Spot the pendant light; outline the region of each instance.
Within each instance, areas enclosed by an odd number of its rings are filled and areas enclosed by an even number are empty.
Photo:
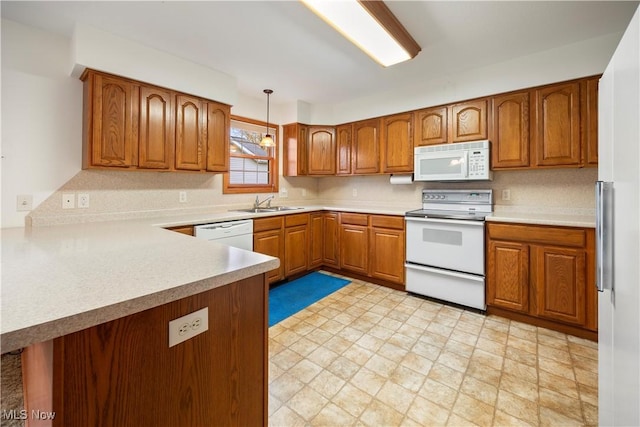
[[[273,137],[269,134],[269,97],[273,92],[273,90],[269,89],[264,89],[263,93],[267,94],[267,121],[266,134],[261,140],[259,145],[263,147],[273,147],[276,145],[274,139],[273,141]]]

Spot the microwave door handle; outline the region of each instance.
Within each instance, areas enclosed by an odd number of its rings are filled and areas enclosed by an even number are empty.
[[[462,171],[462,175],[464,178],[468,178],[469,175],[468,170],[469,166],[468,165],[468,153],[469,152],[465,151],[462,153],[462,157],[461,159],[463,166]]]

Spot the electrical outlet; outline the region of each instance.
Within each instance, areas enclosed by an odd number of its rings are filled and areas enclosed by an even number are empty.
[[[75,193],[63,193],[62,196],[62,208],[65,209],[74,209],[75,207]]]
[[[358,192],[357,188],[353,188],[352,191],[352,195],[353,197],[357,197],[358,193]]]
[[[282,198],[287,198],[288,196],[288,190],[285,188],[281,188],[279,194],[280,192],[279,197]]]
[[[89,208],[90,204],[90,198],[88,193],[79,193],[77,196],[77,207],[80,208]]]
[[[511,197],[510,189],[503,189],[502,192],[502,197],[501,197],[503,201],[508,201],[512,198]]]
[[[180,191],[179,194],[179,202],[182,203],[186,203],[187,201],[187,195],[186,191]]]
[[[33,196],[31,195],[18,195],[17,198],[17,211],[28,211],[32,210],[33,204]]]
[[[169,322],[169,348],[190,339],[208,330],[208,307],[204,308],[181,317],[173,320]]]
[[[306,197],[307,193],[306,189],[302,189],[302,197]]]

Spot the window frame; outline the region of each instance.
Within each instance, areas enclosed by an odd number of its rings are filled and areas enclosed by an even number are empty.
[[[230,184],[230,171],[223,174],[223,194],[267,193],[277,193],[279,190],[279,151],[280,147],[279,132],[279,125],[273,123],[269,123],[269,129],[273,129],[273,135],[276,145],[273,149],[273,156],[266,159],[271,162],[269,170],[269,184]],[[239,116],[230,115],[231,121],[237,121],[259,126],[267,127],[267,123],[262,121]],[[233,157],[230,152],[229,147],[229,158]]]

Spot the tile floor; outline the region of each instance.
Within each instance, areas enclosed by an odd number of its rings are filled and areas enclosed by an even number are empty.
[[[441,304],[354,279],[351,284],[271,328],[269,334],[269,426],[422,426],[451,425],[456,426],[597,425],[597,343],[494,316],[487,316]]]

